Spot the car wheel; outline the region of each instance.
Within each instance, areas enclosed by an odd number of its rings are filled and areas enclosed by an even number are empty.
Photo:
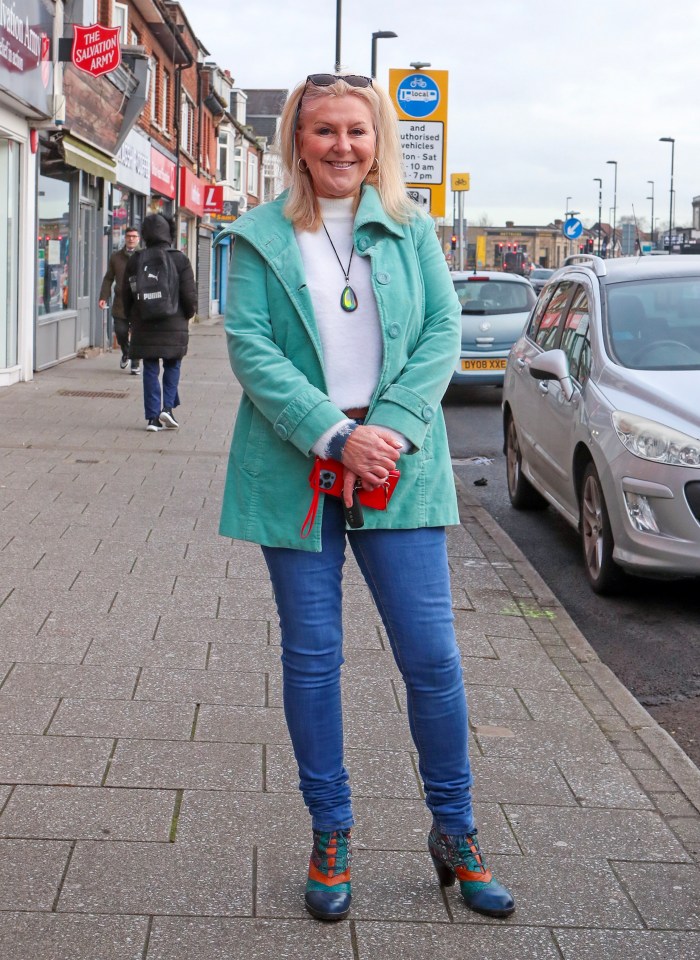
[[[548,505],[546,500],[532,485],[522,473],[521,464],[521,456],[516,429],[514,423],[513,417],[509,415],[506,427],[506,460],[508,493],[513,508],[524,510],[543,509]]]
[[[580,504],[580,526],[584,563],[588,580],[594,592],[601,594],[611,594],[620,589],[624,579],[624,573],[613,559],[614,542],[607,509],[599,477],[595,466],[591,461],[585,469],[582,482]]]

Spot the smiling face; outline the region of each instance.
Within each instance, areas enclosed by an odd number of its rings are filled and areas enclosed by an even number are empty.
[[[297,155],[306,162],[316,196],[324,198],[345,198],[358,195],[361,185],[374,161],[376,148],[376,138],[371,110],[367,102],[358,96],[324,96],[303,102],[296,134]]]

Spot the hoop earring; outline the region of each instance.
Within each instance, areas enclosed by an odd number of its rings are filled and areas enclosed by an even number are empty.
[[[380,162],[377,156],[375,156],[372,165],[367,173],[379,173],[380,166]],[[375,166],[376,163],[376,168]]]
[[[302,174],[308,172],[308,165],[304,159],[304,158],[300,157],[297,161],[297,165],[298,169]],[[301,166],[302,162],[304,165],[304,167]]]

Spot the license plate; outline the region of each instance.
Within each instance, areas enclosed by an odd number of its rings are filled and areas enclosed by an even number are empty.
[[[486,371],[505,370],[507,362],[506,358],[484,358],[480,359],[461,359],[461,369],[467,371]]]

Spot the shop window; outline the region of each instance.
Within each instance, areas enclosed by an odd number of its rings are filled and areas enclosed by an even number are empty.
[[[169,130],[169,108],[170,74],[164,69],[162,72],[162,100],[161,123],[162,128],[165,132]]]
[[[151,122],[156,125],[158,124],[157,111],[157,94],[158,72],[158,61],[156,57],[151,57],[149,63],[149,99]]]
[[[218,163],[216,179],[220,181],[226,181],[228,178],[228,151],[229,147],[228,140],[228,136],[225,132],[219,134],[218,147]]]
[[[257,154],[249,150],[247,165],[247,192],[252,195],[257,197],[259,192],[258,180],[259,176],[259,163]]]
[[[112,246],[113,250],[117,250],[124,245],[126,228],[131,222],[131,193],[118,187],[113,187],[112,194]]]
[[[242,166],[243,162],[242,155],[242,148],[239,147],[235,149],[231,182],[234,189],[239,192],[242,192]]]
[[[127,4],[115,2],[112,6],[112,27],[120,27],[121,32],[119,41],[123,44],[129,44],[128,13],[128,8]]]
[[[189,257],[189,221],[184,219],[180,222],[179,239],[179,244],[178,249],[184,253],[185,255]]]
[[[70,207],[70,181],[40,175],[38,196],[37,291],[38,316],[60,311],[73,305],[69,283],[71,254]]]
[[[14,141],[0,139],[0,266],[0,303],[5,305],[5,310],[0,312],[0,368],[14,366],[17,362],[18,296],[18,272],[20,179],[19,174],[19,144]]]
[[[194,103],[183,93],[181,115],[181,147],[192,157],[194,153],[195,117]]]

